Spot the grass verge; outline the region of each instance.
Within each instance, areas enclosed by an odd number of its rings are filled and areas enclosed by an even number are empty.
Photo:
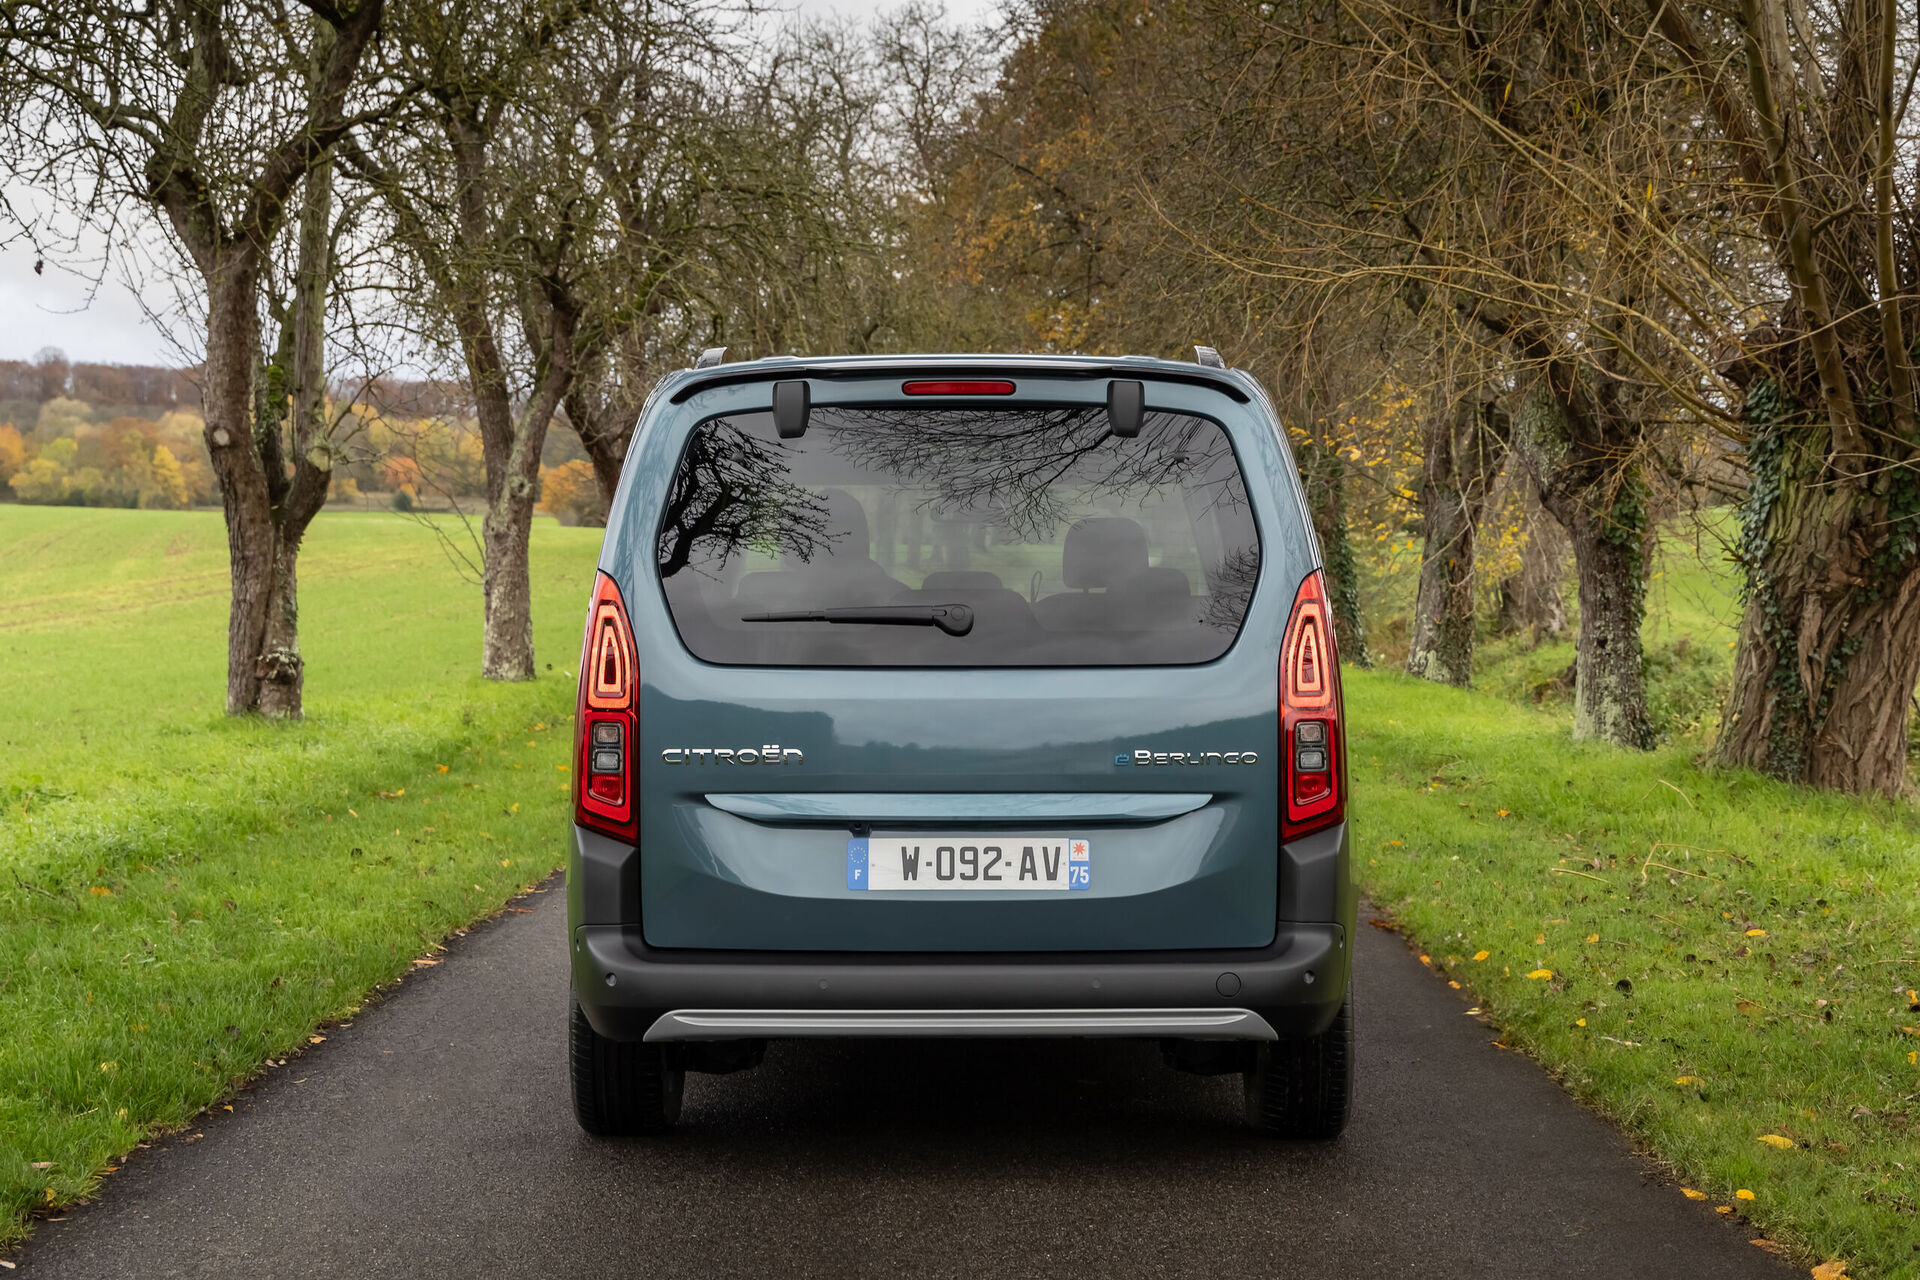
[[[1503,1043],[1527,1051],[1664,1159],[1683,1183],[1811,1260],[1848,1258],[1856,1276],[1920,1276],[1920,901],[1911,890],[1920,817],[1907,805],[1803,791],[1740,771],[1705,771],[1681,748],[1642,754],[1571,744],[1564,721],[1490,698],[1383,673],[1348,673],[1358,866],[1366,890],[1420,948],[1436,973],[1469,991]]]
[[[273,1060],[297,1050],[323,1021],[352,1016],[368,991],[423,962],[449,931],[486,915],[560,865],[565,845],[573,658],[598,532],[541,527],[535,544],[536,614],[543,679],[523,686],[492,686],[476,678],[480,599],[436,551],[433,532],[412,521],[382,516],[323,516],[301,561],[309,719],[293,725],[219,716],[224,655],[224,536],[217,515],[0,507],[0,966],[0,1247],[23,1235],[30,1215],[87,1196],[127,1150],[151,1134],[183,1125]]]

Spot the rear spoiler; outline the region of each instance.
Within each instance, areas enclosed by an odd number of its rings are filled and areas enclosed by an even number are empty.
[[[827,380],[858,380],[892,377],[1039,377],[1095,380],[1116,378],[1141,379],[1204,386],[1219,390],[1240,404],[1252,400],[1238,376],[1226,370],[1137,357],[1025,360],[975,356],[955,357],[864,357],[812,360],[791,357],[772,357],[729,365],[719,364],[683,372],[667,400],[680,405],[696,393],[716,387],[759,381],[783,381],[804,378]]]

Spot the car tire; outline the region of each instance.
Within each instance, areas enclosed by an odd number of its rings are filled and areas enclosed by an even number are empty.
[[[663,1134],[673,1127],[681,1110],[685,1073],[668,1045],[614,1041],[601,1036],[590,1025],[576,1000],[571,1005],[569,1031],[573,1101],[576,1118],[581,1128],[594,1136],[619,1137]]]
[[[1353,1092],[1354,1046],[1353,998],[1350,992],[1332,1023],[1321,1035],[1262,1043],[1255,1047],[1252,1065],[1244,1073],[1247,1123],[1265,1135],[1291,1139],[1330,1140],[1340,1135],[1349,1117]]]

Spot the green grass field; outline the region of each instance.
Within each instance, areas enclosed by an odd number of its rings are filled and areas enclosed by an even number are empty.
[[[223,714],[226,544],[219,515],[0,506],[0,1244],[18,1235],[25,1214],[85,1195],[120,1154],[152,1132],[182,1125],[332,1018],[349,1017],[371,988],[402,975],[453,929],[488,914],[562,862],[574,665],[599,532],[540,524],[534,547],[536,640],[543,678],[527,686],[491,686],[477,677],[481,593],[457,576],[424,526],[398,515],[321,515],[300,564],[308,720],[297,725],[228,720]]]
[[[132,1144],[186,1122],[418,962],[451,930],[488,913],[559,864],[567,818],[565,765],[579,622],[600,533],[540,523],[533,546],[541,681],[505,688],[476,678],[480,600],[415,521],[381,514],[323,514],[302,560],[308,721],[291,726],[223,717],[225,537],[217,515],[0,507],[0,1243],[18,1236],[29,1213],[86,1195]],[[1846,1257],[1856,1278],[1920,1276],[1920,995],[1920,896],[1913,892],[1920,820],[1910,805],[1817,795],[1696,762],[1705,722],[1667,713],[1671,744],[1645,756],[1571,744],[1564,703],[1532,698],[1528,670],[1558,671],[1572,655],[1514,647],[1489,653],[1480,694],[1429,686],[1388,672],[1348,672],[1356,852],[1367,891],[1504,1044],[1528,1053],[1670,1164],[1679,1182],[1811,1260]],[[1717,552],[1666,539],[1647,630],[1658,696],[1724,679],[1734,602]]]

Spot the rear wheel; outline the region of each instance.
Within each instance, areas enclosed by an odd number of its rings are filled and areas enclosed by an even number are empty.
[[[613,1041],[595,1033],[577,1002],[571,1002],[569,1037],[574,1110],[581,1129],[597,1136],[629,1136],[659,1134],[668,1131],[680,1116],[685,1073],[668,1045]]]
[[[1351,992],[1331,1024],[1321,1035],[1262,1043],[1255,1048],[1252,1065],[1244,1072],[1246,1113],[1249,1124],[1262,1133],[1283,1138],[1326,1140],[1339,1136],[1348,1121],[1353,1089],[1354,1037]]]

